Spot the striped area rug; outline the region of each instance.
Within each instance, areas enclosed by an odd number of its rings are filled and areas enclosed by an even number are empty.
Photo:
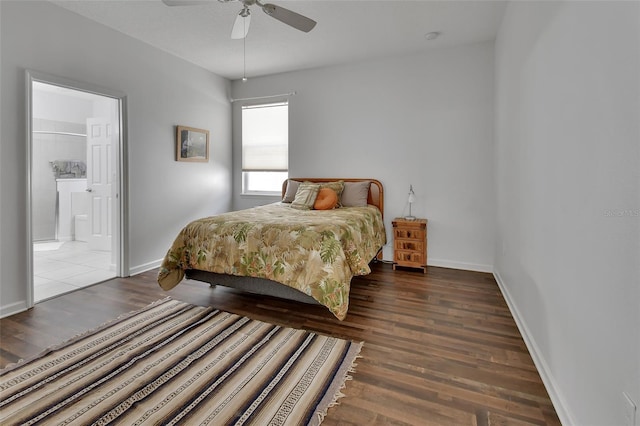
[[[196,306],[167,298],[113,321],[48,351],[32,360],[12,365],[0,371],[0,425],[57,424],[164,424],[259,425],[320,424],[331,405],[335,404],[359,354],[362,344],[262,322],[206,307]]]

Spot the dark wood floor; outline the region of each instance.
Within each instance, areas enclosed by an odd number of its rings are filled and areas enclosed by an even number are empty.
[[[167,296],[195,304],[207,305],[261,320],[365,342],[353,380],[348,382],[339,405],[330,409],[323,425],[525,425],[560,425],[557,416],[520,334],[492,275],[488,274],[429,267],[427,273],[402,270],[393,271],[389,264],[372,264],[373,271],[369,276],[353,278],[349,313],[345,321],[339,322],[324,308],[245,294],[188,280],[169,292],[163,292],[155,282],[156,270],[125,279],[116,279],[40,303],[34,309],[0,320],[0,368],[20,359],[34,356],[44,349],[113,318]]]

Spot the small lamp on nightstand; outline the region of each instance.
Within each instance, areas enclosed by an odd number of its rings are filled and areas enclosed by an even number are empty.
[[[415,194],[413,190],[412,185],[410,185],[410,190],[408,195],[409,211],[409,215],[404,218],[406,220],[414,220],[417,218],[411,214],[411,206],[416,200]]]

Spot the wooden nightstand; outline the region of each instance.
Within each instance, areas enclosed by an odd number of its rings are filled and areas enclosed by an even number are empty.
[[[394,240],[394,258],[393,269],[399,266],[422,269],[423,273],[426,273],[427,253],[427,220],[423,219],[407,220],[403,218],[397,218],[392,221]]]

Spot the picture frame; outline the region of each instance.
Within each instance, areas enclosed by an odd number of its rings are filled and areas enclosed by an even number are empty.
[[[209,131],[207,130],[178,125],[176,128],[176,161],[193,162],[209,162]]]

